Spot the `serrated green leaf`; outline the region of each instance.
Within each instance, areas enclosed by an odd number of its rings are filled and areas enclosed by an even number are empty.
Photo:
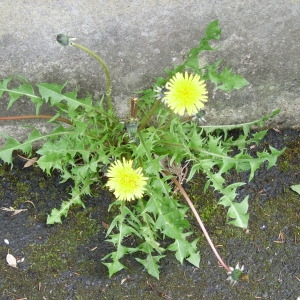
[[[216,49],[212,47],[209,42],[211,40],[217,40],[220,38],[221,34],[221,30],[218,24],[218,20],[216,20],[210,23],[206,28],[205,36],[201,39],[198,46],[191,49],[187,55],[186,61],[182,64],[176,67],[175,67],[173,71],[165,69],[169,76],[173,76],[175,73],[180,72],[185,68],[189,68],[193,69],[196,73],[200,73],[202,77],[202,73],[200,68],[199,67],[199,57],[198,59],[199,54],[203,51],[215,50]]]
[[[72,202],[70,201],[63,201],[59,210],[55,208],[51,211],[50,215],[48,215],[47,220],[47,224],[62,223],[61,217],[66,217],[70,207],[72,204]]]
[[[7,109],[9,109],[16,100],[19,99],[20,96],[27,96],[31,98],[32,97],[36,97],[34,93],[34,91],[31,85],[29,84],[22,84],[24,85],[20,85],[18,88],[12,89],[8,91],[10,98],[10,100],[8,104]],[[41,99],[38,97],[37,97],[37,98]]]
[[[197,133],[196,127],[191,130],[191,134],[190,132],[188,142],[190,143],[188,144],[189,148],[194,149],[199,149],[203,148],[204,143],[205,145],[206,139],[202,137],[201,136],[198,131]]]
[[[165,256],[163,255],[154,256],[150,254],[148,254],[146,259],[144,259],[136,258],[137,261],[143,265],[150,275],[154,276],[155,278],[159,280],[159,267],[158,262]]]
[[[222,60],[220,59],[213,64],[205,66],[207,73],[203,78],[206,80],[208,79],[215,84],[216,87],[218,85],[220,81],[219,79],[219,75],[217,71],[217,70],[222,62]]]
[[[249,84],[249,83],[245,78],[240,75],[236,74],[233,74],[232,70],[225,68],[220,75],[220,81],[222,84],[216,87],[219,89],[227,92],[231,91],[234,89],[240,89],[245,86]]]
[[[300,185],[293,185],[292,184],[291,189],[299,194],[300,194]]]
[[[199,268],[201,258],[199,250],[198,252],[193,251],[192,254],[190,250],[190,254],[189,256],[186,260],[190,262],[193,265],[198,268]]]
[[[207,70],[207,74],[205,77],[212,81],[215,84],[216,88],[222,90],[226,92],[232,91],[234,89],[240,89],[250,83],[246,80],[246,79],[239,75],[233,73],[232,70],[225,67],[222,72],[218,73],[217,69],[219,68],[221,61],[222,60],[220,60],[215,63],[216,64],[208,65],[204,68]]]
[[[0,83],[0,95],[1,97],[4,92],[7,92],[9,94],[10,98],[7,108],[8,109],[14,104],[16,100],[23,96],[30,98],[30,99],[36,106],[36,114],[38,114],[39,110],[43,103],[43,99],[37,95],[35,93],[33,88],[25,79],[21,78],[21,80],[27,83],[19,85],[17,88],[10,89],[7,85],[13,78],[14,77],[9,77],[11,78],[5,79],[1,82]]]
[[[18,150],[20,146],[20,143],[16,140],[10,137],[6,134],[0,132],[0,134],[4,136],[6,138],[6,142],[2,148],[0,150],[0,157],[5,163],[12,164],[12,155],[14,150]]]
[[[188,182],[194,177],[195,173],[199,171],[200,169],[201,171],[201,163],[197,163],[199,164],[193,164],[193,165],[186,180]]]
[[[116,251],[109,254],[102,259],[103,260],[109,258],[114,262],[104,263],[109,269],[109,276],[111,276],[125,267],[118,261],[128,253],[132,253],[138,250],[135,248],[130,248],[123,245],[122,244],[123,239],[127,236],[134,234],[141,238],[141,236],[138,231],[134,227],[136,226],[130,226],[125,223],[130,223],[136,220],[139,224],[139,221],[133,214],[128,207],[125,206],[123,201],[115,201],[115,203],[109,207],[111,208],[114,205],[120,205],[120,214],[114,218],[114,219],[108,230],[109,237],[108,241],[112,243],[116,246]],[[110,234],[115,227],[119,231],[115,234]]]
[[[219,187],[223,185],[225,181],[225,179],[223,178],[221,173],[219,171],[218,173],[212,174],[209,176],[210,179],[213,183],[214,188],[217,190],[219,190]]]
[[[122,264],[121,264],[119,260],[114,260],[113,262],[109,263],[103,263],[103,265],[104,265],[108,268],[109,272],[109,278],[110,278],[116,273],[122,270],[122,269],[126,269],[126,267]]]
[[[200,260],[200,256],[198,251],[197,250],[197,240],[194,240],[192,243],[186,240],[186,237],[190,235],[192,233],[184,233],[186,234],[182,234],[181,238],[177,239],[170,245],[169,245],[167,249],[175,252],[175,256],[180,263],[182,264],[185,259],[197,267],[199,267]]]
[[[129,251],[129,248],[126,247],[121,244],[122,238],[122,233],[119,233],[115,235],[111,235],[113,239],[106,240],[113,243],[118,246],[117,247],[117,251],[115,251],[109,254],[102,259],[103,260],[107,260],[105,259],[109,258],[113,261],[112,262],[104,263],[102,264],[106,265],[109,271],[109,277],[110,277],[114,274],[123,269],[127,267],[120,263],[120,259],[126,255]]]
[[[251,181],[253,179],[255,171],[261,166],[262,162],[261,160],[256,160],[254,157],[253,159],[249,159],[250,170],[249,181]]]
[[[54,169],[61,170],[62,167],[61,162],[62,161],[57,160],[61,157],[55,153],[55,152],[53,153],[49,153],[48,155],[44,155],[39,158],[38,162],[37,162],[40,168],[49,175],[51,175],[51,171]]]
[[[185,258],[186,258],[189,256],[189,252],[190,244],[184,239],[177,239],[170,245],[169,245],[167,249],[175,252],[175,256],[178,261],[182,264]]]
[[[28,138],[22,144],[22,149],[21,149],[24,153],[28,153],[31,152],[32,148],[32,147],[36,142],[42,140],[40,139],[44,139],[43,135],[36,129],[34,129],[30,134],[29,132]]]
[[[249,133],[252,126],[264,126],[266,122],[267,121],[275,116],[280,113],[280,110],[274,110],[274,111],[269,114],[268,114],[257,120],[252,121],[244,123],[233,125],[215,125],[201,126],[201,129],[205,130],[206,134],[211,133],[216,131],[220,131],[221,128],[225,135],[225,140],[227,136],[227,135],[230,130],[238,129],[242,129],[244,132],[244,136],[248,136]]]
[[[201,257],[200,258],[200,253],[201,252],[197,251],[197,247],[198,239],[195,239],[191,244],[190,250],[189,253],[189,257],[187,259],[190,263],[199,268],[200,261]]]
[[[47,219],[46,224],[51,225],[57,223],[62,223],[62,217],[67,215],[67,212],[65,213],[60,210],[59,210],[55,208],[51,211],[50,215],[48,215]]]
[[[199,48],[193,48],[188,54],[186,61],[184,65],[184,67],[193,69],[197,70],[199,67],[199,60],[198,55],[200,51]],[[207,43],[209,46],[208,42]]]
[[[214,20],[209,24],[207,25],[205,34],[206,34],[205,38],[212,40],[219,40],[221,36],[221,28],[219,26],[218,20]]]
[[[191,247],[189,252],[189,256],[186,260],[191,264],[198,268],[199,268],[201,258],[200,253],[199,251],[193,251],[195,250]]]
[[[40,83],[36,85],[38,87],[40,94],[44,100],[45,99],[48,103],[49,100],[52,105],[53,105],[63,100],[64,98],[62,94],[62,90],[66,85],[67,83],[62,84],[48,83]]]
[[[81,199],[80,195],[82,194],[82,191],[77,190],[76,187],[72,190],[71,195],[71,199],[68,201],[63,201],[59,210],[55,208],[51,211],[50,215],[48,215],[47,220],[47,224],[62,223],[62,217],[66,217],[71,206],[74,205],[80,205],[84,208],[85,206]]]
[[[260,143],[263,138],[264,138],[268,131],[269,130],[263,130],[252,134],[251,142],[255,142],[256,144]]]
[[[219,172],[217,173],[223,174],[234,168],[235,168],[236,164],[236,160],[235,162],[231,157],[226,157],[228,158],[223,158],[222,161],[222,165]]]
[[[166,156],[167,155],[163,155],[156,158],[151,161],[151,164],[148,164],[146,168],[145,169],[146,173],[150,175],[151,174],[155,174],[159,173],[162,169],[162,161]]]
[[[221,30],[218,23],[218,20],[214,20],[216,21],[212,21],[206,28],[205,34],[204,38],[201,39],[198,47],[199,53],[200,51],[209,50],[215,50],[209,43],[210,40],[219,40],[221,36]]]
[[[231,220],[227,223],[243,228],[247,228],[248,226],[249,214],[247,213],[248,211],[248,197],[250,196],[246,196],[243,201],[239,203],[237,202],[232,203],[232,204],[228,210],[227,217],[233,220]]]
[[[41,84],[37,84],[37,86],[42,97],[46,102],[50,102],[52,106],[53,105],[57,105],[57,104],[62,101],[66,101],[71,111],[74,110],[80,106],[82,106],[91,111],[95,110],[91,102],[91,98],[90,97],[85,99],[78,99],[77,96],[77,92],[70,92],[63,94],[62,93],[63,88],[65,87],[66,83],[62,85],[58,84],[40,83]]]
[[[161,254],[162,253],[166,250],[162,247],[160,245],[154,238],[154,234],[156,237],[156,233],[154,231],[153,233],[153,228],[142,226],[141,228],[142,234],[142,238],[144,238],[145,242],[139,245],[138,250],[144,252],[148,254],[155,250],[156,251]]]
[[[221,204],[226,207],[228,206],[232,206],[233,204],[233,202],[237,194],[236,191],[237,188],[245,184],[244,182],[236,182],[234,183],[229,185],[223,189],[220,189],[220,190],[223,194],[219,201],[219,204]]]
[[[276,150],[278,149],[271,147],[273,146],[269,146],[271,153],[265,152],[256,154],[260,157],[264,158],[264,160],[268,162],[268,164],[267,169],[272,168],[270,167],[275,166],[278,158],[285,150],[285,148],[284,148],[281,150]]]
[[[5,162],[11,164],[12,162],[12,157],[13,151],[19,150],[25,152],[23,153],[28,154],[32,151],[32,147],[35,142],[41,140],[42,136],[39,131],[35,129],[29,135],[26,141],[22,143],[21,143],[5,134],[1,133],[0,134],[4,136],[7,140],[3,147],[0,150],[0,158]]]
[[[0,83],[0,97],[2,96],[4,92],[8,92],[8,90],[7,86],[9,83],[13,78],[14,77],[10,77],[6,79],[2,79],[4,80],[1,82]]]

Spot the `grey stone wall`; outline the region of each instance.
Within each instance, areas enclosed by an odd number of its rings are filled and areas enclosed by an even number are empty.
[[[0,0],[0,79],[18,73],[33,82],[70,82],[71,86],[78,86],[82,91],[87,90],[98,98],[105,88],[105,78],[97,63],[78,49],[71,47],[62,48],[56,41],[56,34],[67,33],[78,38],[77,42],[90,48],[101,55],[110,68],[113,81],[113,98],[120,114],[126,114],[129,98],[135,91],[152,85],[154,77],[163,75],[165,67],[171,67],[181,62],[188,50],[197,44],[209,22],[218,19],[222,30],[222,38],[217,44],[221,48],[217,52],[205,54],[202,59],[211,63],[217,59],[224,58],[224,62],[246,78],[252,84],[245,88],[227,95],[220,91],[216,92],[210,90],[210,100],[207,106],[207,119],[210,124],[243,122],[257,118],[278,108],[282,111],[279,117],[275,119],[275,125],[284,127],[299,126],[300,122],[299,110],[300,104],[299,60],[300,54],[300,0],[196,0],[151,0],[147,1],[137,0],[128,1],[124,0],[48,0],[18,0],[12,1]],[[0,101],[0,115],[33,113],[34,109],[25,101],[16,104],[10,112],[6,111],[7,101],[2,97]],[[15,132],[14,125],[0,122],[1,131]]]

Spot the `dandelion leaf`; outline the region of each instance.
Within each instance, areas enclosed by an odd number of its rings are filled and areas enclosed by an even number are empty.
[[[144,259],[136,258],[137,261],[143,265],[150,275],[151,275],[157,279],[159,279],[159,267],[158,263],[160,260],[160,259],[164,257],[164,255],[160,255],[154,256],[150,254],[148,254],[146,259]]]
[[[299,194],[300,194],[300,185],[293,185],[292,184],[291,189]]]
[[[19,79],[20,79],[24,82],[26,81],[26,83],[22,84],[15,88],[9,88],[8,86],[9,82],[14,78],[12,77],[3,80],[0,84],[0,98],[4,92],[7,92],[9,96],[9,102],[7,108],[8,110],[19,98],[24,96],[30,98],[30,99],[36,106],[36,114],[38,114],[39,110],[43,103],[43,99],[39,96],[35,94],[34,89],[31,84],[29,84],[25,79],[20,76],[19,75]]]
[[[245,86],[249,84],[249,83],[246,79],[239,75],[232,72],[232,70],[226,67],[222,70],[224,71],[219,72],[218,69],[222,61],[223,60],[218,60],[217,62],[211,65],[207,65],[205,68],[207,71],[207,75],[206,73],[205,78],[210,80],[215,84],[216,88],[222,90],[226,92],[229,92],[235,89],[240,89]]]
[[[78,99],[77,96],[77,92],[75,91],[63,94],[62,91],[66,84],[67,83],[60,85],[62,84],[39,83],[41,84],[37,84],[37,86],[42,97],[46,102],[50,102],[50,104],[54,106],[63,101],[65,101],[70,109],[69,113],[72,113],[72,110],[74,110],[80,106],[82,106],[89,109],[90,111],[94,110],[94,106],[93,108],[91,101],[91,98],[89,97],[86,99]]]
[[[38,141],[42,139],[42,135],[39,131],[35,129],[29,135],[27,139],[27,140],[22,143],[19,142],[13,138],[4,133],[0,133],[1,134],[6,138],[6,142],[2,148],[0,150],[0,158],[6,163],[12,164],[13,152],[14,151],[19,150],[26,154],[27,154],[31,153],[32,149],[33,143]]]
[[[122,270],[122,269],[126,269],[126,267],[118,260],[114,260],[113,262],[109,263],[102,263],[108,268],[109,272],[109,276],[110,278],[116,273]],[[110,254],[112,254],[112,258],[114,256],[114,252]]]
[[[248,209],[248,197],[247,195],[243,201],[239,203],[234,201],[228,210],[227,216],[230,220],[231,219],[228,223],[242,228],[247,228],[248,226],[249,214],[247,213]]]

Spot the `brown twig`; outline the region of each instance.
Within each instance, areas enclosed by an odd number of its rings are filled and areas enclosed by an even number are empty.
[[[189,197],[184,189],[180,183],[177,179],[173,177],[172,180],[173,182],[179,190],[187,202],[191,209],[201,229],[211,248],[218,260],[221,265],[229,272],[231,271],[230,269],[225,263],[220,256],[213,243],[201,219],[198,213]],[[167,171],[163,172],[168,175],[172,175]]]
[[[0,120],[6,121],[11,120],[15,120],[32,119],[52,119],[53,117],[54,116],[46,115],[28,115],[24,116],[16,116],[0,117]],[[58,121],[63,122],[68,124],[70,125],[74,124],[71,121],[67,119],[62,117],[59,117],[55,119]]]

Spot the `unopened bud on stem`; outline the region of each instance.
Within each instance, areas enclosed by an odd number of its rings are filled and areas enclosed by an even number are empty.
[[[57,40],[61,45],[66,46],[70,45],[71,42],[77,38],[71,37],[67,36],[69,35],[62,34],[58,34],[56,40],[57,38]]]

